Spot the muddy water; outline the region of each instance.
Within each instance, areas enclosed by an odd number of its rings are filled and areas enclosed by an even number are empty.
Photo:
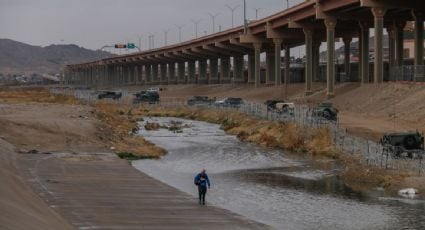
[[[156,131],[147,131],[143,129],[140,132],[145,138],[168,150],[169,154],[159,160],[143,160],[133,162],[134,167],[155,178],[194,196],[194,202],[197,202],[197,190],[193,183],[193,178],[200,169],[205,168],[212,182],[212,186],[207,195],[207,205],[213,205],[225,208],[254,220],[273,226],[277,229],[399,229],[425,229],[425,204],[422,200],[385,197],[377,191],[372,194],[357,193],[344,186],[335,175],[336,168],[331,161],[323,164],[327,167],[316,168],[308,159],[298,159],[279,151],[260,148],[252,144],[242,143],[233,136],[227,135],[216,125],[207,123],[173,118],[153,118],[148,121],[153,121],[167,125],[171,120],[180,121],[190,126],[183,129],[183,133],[176,133],[163,129]]]

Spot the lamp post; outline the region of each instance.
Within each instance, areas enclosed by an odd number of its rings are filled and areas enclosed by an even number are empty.
[[[234,26],[234,11],[241,6],[239,5],[235,5],[237,6],[231,7],[231,6],[226,4],[225,6],[231,11],[232,17],[232,29]]]
[[[286,0],[286,9],[290,8],[289,7],[289,0]]]
[[[195,34],[195,38],[198,38],[198,24],[203,20],[201,19],[196,20],[192,19],[193,20],[191,20],[193,24],[194,22]]]
[[[258,12],[262,9],[260,8],[255,8],[254,11],[255,9],[256,20],[258,20]]]
[[[142,37],[144,36],[138,36],[138,49],[140,53],[141,51],[142,41]]]
[[[208,13],[212,20],[212,33],[215,33],[215,18],[219,15],[221,14],[219,13],[214,14]]]
[[[163,30],[164,34],[164,46],[167,46],[168,42],[168,32],[171,30],[169,29],[165,29]]]
[[[246,0],[243,0],[244,12],[244,34],[247,34],[247,19],[246,15],[247,17],[246,12]]]
[[[174,25],[178,28],[179,32],[179,43],[183,42],[182,41],[182,38],[181,33],[182,29],[185,25],[184,24],[178,25],[180,24],[176,24]]]

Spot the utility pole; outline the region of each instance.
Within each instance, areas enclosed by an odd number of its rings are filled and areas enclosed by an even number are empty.
[[[144,36],[138,36],[139,41],[138,39],[139,44],[138,42],[138,49],[140,53],[141,51],[142,41],[142,37]]]
[[[286,0],[286,9],[290,8],[289,7],[289,0]]]
[[[149,33],[150,43],[150,49],[154,49],[155,47],[154,40],[155,42],[155,33]]]
[[[184,24],[178,25],[180,24],[176,24],[174,25],[178,28],[179,32],[179,43],[183,42],[182,41],[182,34],[181,33],[182,29],[185,25]]]
[[[219,15],[221,14],[219,13],[214,14],[208,13],[210,16],[212,20],[212,33],[215,33],[215,18]]]
[[[168,42],[168,32],[171,30],[169,29],[165,29],[163,30],[164,34],[164,46],[167,46]]]
[[[244,34],[247,34],[247,25],[246,10],[246,0],[243,1],[244,5],[243,4],[244,8]]]
[[[225,6],[230,10],[231,10],[232,18],[232,28],[234,28],[234,11],[241,6],[239,5],[235,5],[237,6],[231,7],[231,6],[226,4]]]
[[[258,19],[258,12],[262,9],[260,8],[255,8],[254,11],[255,9],[256,19],[257,21]]]
[[[191,21],[194,23],[195,29],[195,38],[198,38],[198,24],[203,20],[201,19],[196,20],[192,19]]]

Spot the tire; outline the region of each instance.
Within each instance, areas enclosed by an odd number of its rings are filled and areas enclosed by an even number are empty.
[[[403,142],[406,149],[414,149],[416,146],[416,140],[414,136],[409,136],[405,137],[405,138]]]
[[[322,115],[324,118],[328,120],[332,120],[332,116],[330,112],[331,111],[326,110],[324,111],[323,111]]]

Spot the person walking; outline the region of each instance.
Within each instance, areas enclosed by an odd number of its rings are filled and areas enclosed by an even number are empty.
[[[205,169],[204,169],[200,172],[202,173],[197,174],[194,180],[195,185],[198,186],[199,200],[199,204],[205,205],[205,198],[207,191],[207,185],[209,190],[210,186],[210,182],[207,174]]]

